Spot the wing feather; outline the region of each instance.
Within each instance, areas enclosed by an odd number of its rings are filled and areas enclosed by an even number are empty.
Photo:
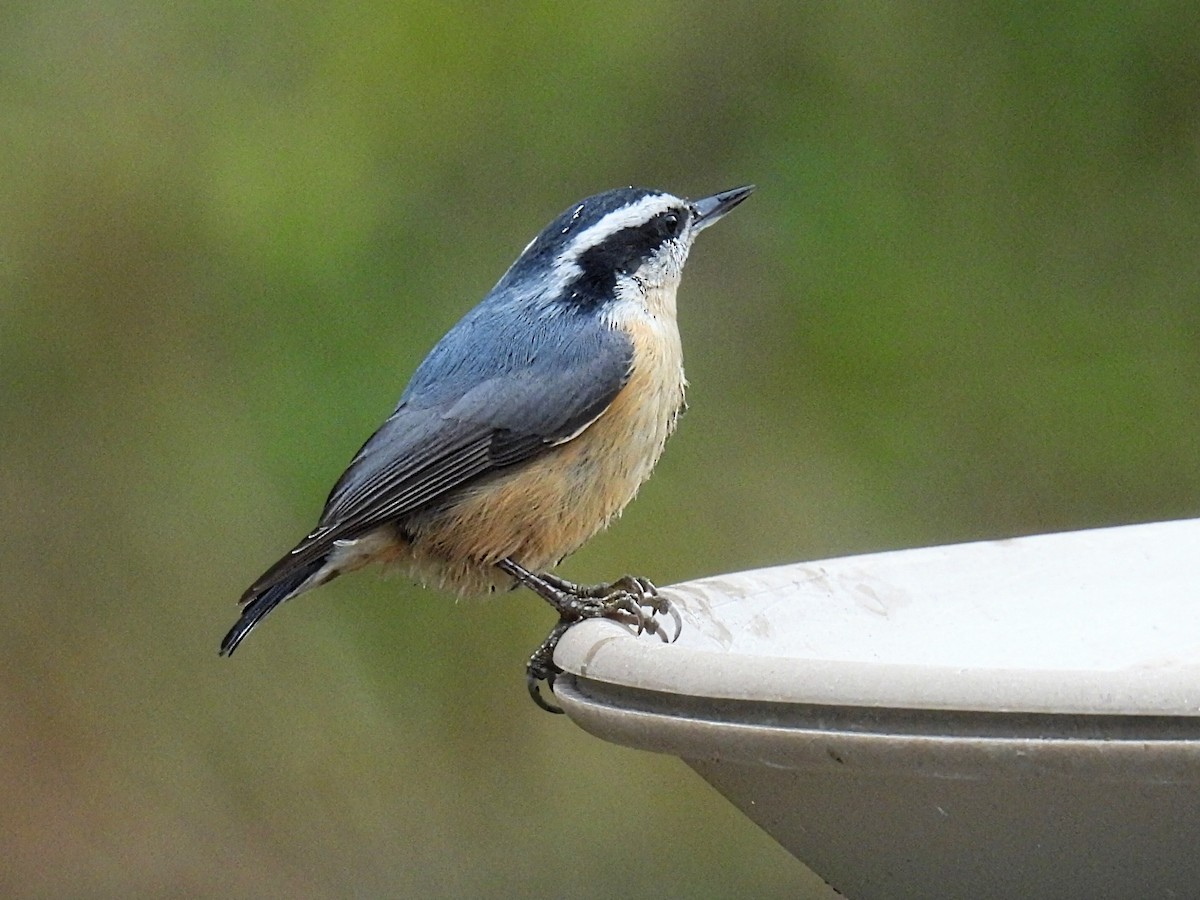
[[[447,344],[460,346],[478,324],[479,307],[447,334],[418,370],[395,411],[361,448],[329,495],[317,528],[251,586],[242,599],[250,599],[322,558],[337,541],[355,538],[385,523],[394,522],[464,486],[533,457],[582,432],[603,413],[630,378],[633,345],[624,334],[602,325],[595,317],[555,318],[555,328],[517,329],[499,310],[489,310],[490,338],[475,355],[448,350]]]

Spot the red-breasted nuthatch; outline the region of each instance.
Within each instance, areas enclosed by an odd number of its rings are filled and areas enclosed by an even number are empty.
[[[558,711],[543,700],[537,685],[558,675],[552,650],[568,625],[583,618],[610,617],[662,634],[652,614],[671,611],[645,579],[626,577],[608,585],[578,586],[546,572],[618,516],[651,472],[683,407],[685,386],[675,296],[693,239],[752,193],[748,185],[692,202],[661,191],[630,187],[596,195],[570,207],[533,239],[490,293],[441,339],[417,369],[393,413],[363,446],[332,489],[316,528],[242,595],[243,614],[221,643],[221,655],[231,654],[255,625],[280,603],[369,563],[399,563],[420,579],[469,595],[524,584],[545,599],[559,614],[559,622],[527,663],[529,691],[541,707]]]

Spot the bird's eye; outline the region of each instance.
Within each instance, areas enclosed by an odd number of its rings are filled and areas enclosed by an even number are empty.
[[[677,237],[680,233],[682,229],[682,219],[676,212],[668,212],[661,217],[661,228],[664,235],[670,237]]]

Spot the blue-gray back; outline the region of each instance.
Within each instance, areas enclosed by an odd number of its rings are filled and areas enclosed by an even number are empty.
[[[605,325],[595,311],[509,295],[499,286],[447,333],[418,368],[393,414],[367,442],[331,493],[321,525],[341,533],[360,532],[384,520],[399,517],[467,483],[541,453],[599,416],[629,379],[633,348],[627,336]]]

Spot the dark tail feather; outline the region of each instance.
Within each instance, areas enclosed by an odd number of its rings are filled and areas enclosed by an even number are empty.
[[[220,645],[220,656],[231,656],[240,643],[258,623],[262,619],[276,607],[296,594],[303,583],[318,571],[326,561],[322,556],[255,593],[243,599],[244,607],[238,621],[227,634]]]

